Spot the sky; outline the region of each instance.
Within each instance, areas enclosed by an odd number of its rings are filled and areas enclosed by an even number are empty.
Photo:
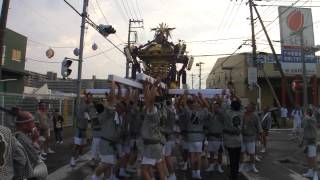
[[[110,24],[115,27],[117,34],[107,37],[123,50],[123,44],[127,41],[128,31],[128,19],[144,19],[144,29],[138,30],[138,44],[143,44],[152,39],[154,34],[149,30],[163,22],[176,29],[172,33],[172,41],[184,40],[187,44],[188,55],[208,55],[231,54],[246,40],[251,39],[251,31],[249,17],[249,8],[245,0],[147,0],[89,0],[88,12],[90,18],[97,24]],[[77,58],[73,53],[73,49],[79,46],[81,17],[77,14],[62,0],[11,0],[7,23],[7,27],[28,37],[26,60],[26,70],[42,73],[53,71],[60,74],[61,62],[64,57]],[[107,74],[125,75],[125,56],[88,25],[85,34],[85,42],[83,72],[82,78],[90,78],[94,75],[98,78],[107,78]],[[257,7],[266,25],[272,40],[280,40],[279,25],[277,5],[290,5],[295,2],[295,6],[312,6],[315,40],[315,44],[320,44],[320,20],[320,6],[320,1],[314,0],[263,0],[255,3],[259,5],[270,5]],[[205,80],[219,56],[195,58],[195,62],[203,62],[202,83],[205,84]],[[270,52],[267,43],[258,20],[255,24],[258,51]],[[82,11],[82,0],[68,0],[78,11]],[[199,75],[199,67],[193,66],[192,70],[187,72],[189,84],[191,79],[191,74]],[[70,78],[77,78],[77,65],[75,61],[71,66],[72,72]],[[49,60],[45,55],[45,51],[50,48],[54,49],[55,55]],[[251,45],[245,45],[236,52],[251,52]],[[91,46],[96,42],[98,49],[94,51]],[[195,77],[195,86],[199,86],[198,77]],[[275,43],[276,51],[280,52],[279,44]]]

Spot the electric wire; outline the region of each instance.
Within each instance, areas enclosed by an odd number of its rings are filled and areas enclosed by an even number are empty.
[[[131,12],[129,12],[131,10],[126,8],[127,8],[124,2],[124,0],[121,0],[123,6],[123,8],[129,20],[130,18],[132,18],[132,15]],[[128,12],[129,12],[129,13]]]
[[[135,0],[138,12],[138,13],[140,17],[139,19],[142,19],[142,12],[140,6],[138,2],[138,0]]]
[[[237,18],[238,13],[243,2],[243,0],[241,0],[240,5],[238,5],[238,6],[235,13],[232,18],[230,23],[227,29],[230,30],[230,29],[234,23],[235,21],[236,16]]]
[[[95,0],[96,3],[100,12],[102,15],[106,23],[109,24],[107,19],[101,8],[101,6],[98,0]]]
[[[128,0],[130,1],[132,5],[132,9],[133,13],[134,14],[136,19],[140,18],[139,17],[138,18],[137,13],[134,6],[134,2],[131,1],[133,0]],[[126,0],[127,2],[129,1],[127,0]],[[129,5],[128,4],[128,6],[129,6]]]
[[[129,19],[129,18],[124,12],[124,11],[121,6],[118,0],[114,0],[115,3],[117,8],[120,13],[121,16],[125,23],[127,23],[127,19]]]

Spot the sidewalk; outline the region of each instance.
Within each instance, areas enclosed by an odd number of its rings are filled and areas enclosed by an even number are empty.
[[[292,140],[292,136],[289,135],[290,131],[282,130],[275,130],[270,132],[269,137],[269,142],[267,150],[267,153],[262,154],[262,161],[256,165],[259,170],[259,174],[247,173],[243,173],[247,178],[251,180],[271,180],[275,179],[288,180],[302,180],[307,179],[300,175],[304,173],[307,169],[306,156],[303,152],[302,148],[298,147],[299,145],[297,141]]]

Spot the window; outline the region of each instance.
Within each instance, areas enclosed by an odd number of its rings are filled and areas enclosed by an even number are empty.
[[[12,52],[12,58],[11,59],[15,61],[19,61],[20,63],[21,59],[21,51],[17,49],[13,49]]]

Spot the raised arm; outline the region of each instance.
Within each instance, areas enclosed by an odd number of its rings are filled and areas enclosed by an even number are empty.
[[[203,98],[202,94],[201,94],[199,91],[198,96],[200,103],[200,105],[204,108],[209,108],[209,104],[207,100]]]

